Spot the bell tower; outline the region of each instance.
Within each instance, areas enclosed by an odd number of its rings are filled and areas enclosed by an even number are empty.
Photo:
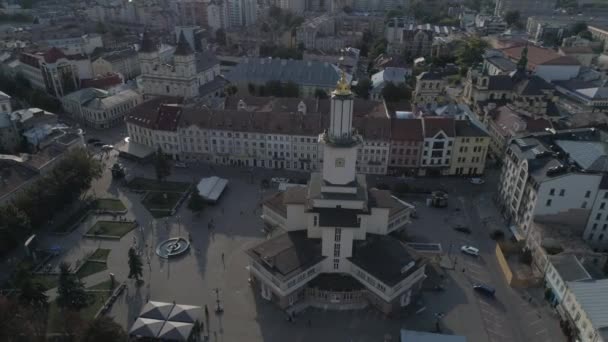
[[[361,137],[353,132],[352,124],[353,118],[353,94],[343,71],[337,85],[331,96],[330,123],[328,131],[321,134],[319,139],[324,145],[323,165],[322,176],[324,181],[330,184],[343,186],[350,184],[355,181],[356,172],[357,148],[361,141]]]

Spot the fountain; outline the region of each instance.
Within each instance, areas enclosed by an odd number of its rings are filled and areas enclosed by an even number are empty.
[[[156,254],[163,258],[169,258],[181,255],[188,251],[190,247],[190,243],[185,238],[181,237],[175,237],[177,238],[172,238],[164,241],[159,244],[156,249]]]

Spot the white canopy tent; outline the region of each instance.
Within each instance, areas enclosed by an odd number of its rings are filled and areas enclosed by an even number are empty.
[[[197,186],[197,189],[202,198],[206,201],[215,203],[219,198],[228,184],[228,180],[215,176],[210,177],[202,179]]]

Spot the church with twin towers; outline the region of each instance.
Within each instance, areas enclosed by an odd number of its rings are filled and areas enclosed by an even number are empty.
[[[410,222],[413,206],[391,195],[390,191],[367,187],[365,175],[356,173],[357,151],[364,140],[353,128],[353,95],[343,74],[331,96],[329,127],[317,137],[323,146],[323,171],[312,173],[307,185],[291,187],[263,200],[263,220],[277,232],[270,238],[247,250],[251,283],[263,298],[287,310],[300,310],[308,306],[338,310],[361,309],[371,305],[388,315],[412,304],[418,294],[425,278],[425,261],[412,250],[389,234],[403,229]]]

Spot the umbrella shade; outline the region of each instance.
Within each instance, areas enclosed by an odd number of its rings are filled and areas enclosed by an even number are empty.
[[[158,336],[159,339],[167,340],[182,341],[187,341],[188,337],[189,337],[194,325],[190,323],[177,322],[171,321],[167,321],[160,332]]]
[[[174,307],[169,316],[168,320],[171,321],[190,323],[193,323],[201,318],[201,307],[197,306],[185,305],[181,305],[179,304]]]
[[[141,318],[146,318],[160,320],[167,320],[170,313],[174,306],[174,304],[170,303],[163,302],[149,301],[144,307],[141,312],[140,315]]]
[[[150,319],[142,318],[138,318],[134,323],[131,329],[129,334],[133,336],[148,337],[157,337],[161,329],[165,323],[163,320]]]

